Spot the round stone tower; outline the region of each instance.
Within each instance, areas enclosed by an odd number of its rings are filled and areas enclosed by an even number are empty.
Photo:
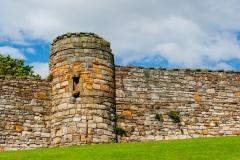
[[[52,145],[71,145],[89,143],[102,143],[115,142],[115,134],[114,130],[115,122],[115,83],[114,84],[115,75],[114,58],[111,52],[110,43],[93,33],[68,33],[58,37],[53,41],[50,53],[49,68],[53,78],[52,83],[52,113],[53,111],[51,126]]]

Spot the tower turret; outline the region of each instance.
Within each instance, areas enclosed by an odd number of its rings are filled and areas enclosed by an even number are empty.
[[[52,117],[51,128],[52,145],[63,145],[89,143],[106,143],[115,141],[114,125],[115,113],[115,87],[114,78],[115,74],[114,63],[114,58],[111,52],[110,43],[97,35],[93,33],[68,33],[58,37],[53,41],[50,53],[49,68],[53,77],[52,86],[52,109],[53,113]]]

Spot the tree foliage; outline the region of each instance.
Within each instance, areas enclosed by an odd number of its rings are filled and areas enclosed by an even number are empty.
[[[12,58],[8,55],[9,56],[5,56],[1,54],[0,55],[0,75],[14,76],[29,77],[41,77],[37,74],[38,75],[35,75],[33,69],[32,71],[33,66],[25,65],[24,64],[25,61],[24,60],[20,60]]]

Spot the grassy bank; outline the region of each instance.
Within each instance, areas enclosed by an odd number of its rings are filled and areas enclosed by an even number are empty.
[[[225,160],[240,160],[240,136],[236,137],[228,137],[206,138],[201,138],[180,140],[158,141],[153,142],[123,143],[108,144],[86,145],[82,146],[60,147],[40,149],[22,151],[0,152],[0,160],[42,160],[97,160],[139,160],[153,160],[157,159],[162,160]]]

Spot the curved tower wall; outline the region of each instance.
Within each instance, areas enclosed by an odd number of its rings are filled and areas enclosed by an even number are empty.
[[[115,141],[114,127],[115,111],[115,87],[114,78],[115,74],[114,63],[114,58],[111,52],[110,43],[93,33],[69,33],[58,37],[53,41],[50,53],[49,68],[53,77],[52,86],[52,94],[53,98],[52,103],[53,108],[52,109],[53,113],[52,117],[51,128],[52,145],[65,145],[91,143],[106,143]]]

